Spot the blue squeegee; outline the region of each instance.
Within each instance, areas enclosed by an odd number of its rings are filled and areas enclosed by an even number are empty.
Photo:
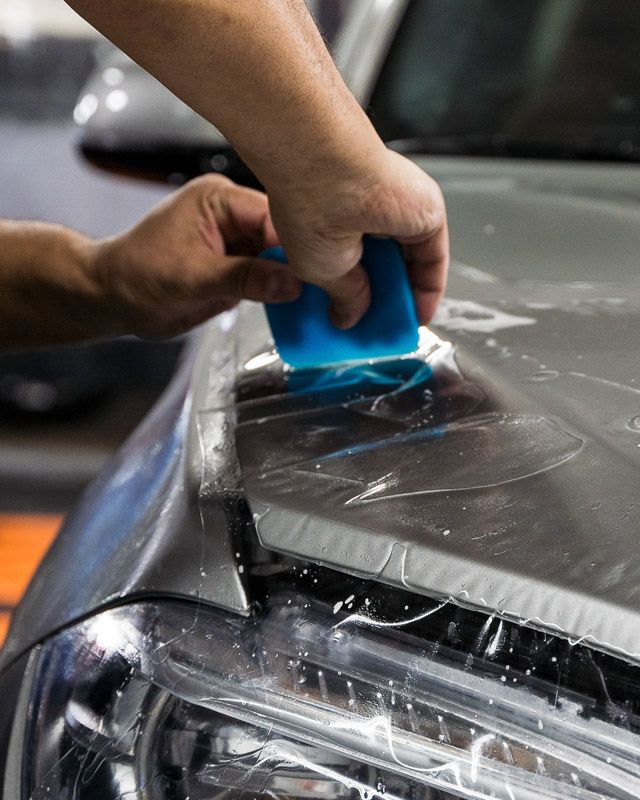
[[[406,267],[399,244],[392,240],[364,236],[362,263],[369,277],[371,288],[371,305],[361,321],[349,330],[338,329],[328,319],[329,297],[325,291],[311,284],[305,284],[299,299],[289,303],[266,305],[266,312],[277,349],[282,359],[294,368],[309,368],[397,356],[414,351],[418,344],[418,323]],[[261,253],[261,257],[287,264],[283,248],[273,247]]]

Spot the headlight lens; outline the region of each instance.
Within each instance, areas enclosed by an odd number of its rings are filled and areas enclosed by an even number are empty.
[[[28,720],[21,779],[25,798],[191,800],[218,798],[413,798],[427,800],[443,797],[524,799],[543,798],[636,798],[640,796],[640,740],[629,721],[613,714],[610,722],[588,714],[588,699],[559,690],[550,703],[549,694],[521,684],[516,673],[493,677],[401,631],[341,622],[331,608],[293,594],[280,594],[258,618],[243,618],[186,602],[141,603],[108,610],[60,633],[41,649]]]

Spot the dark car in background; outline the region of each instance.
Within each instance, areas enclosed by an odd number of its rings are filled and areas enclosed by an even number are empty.
[[[314,371],[288,371],[274,350],[262,308],[249,302],[214,319],[189,345],[165,395],[69,518],[16,613],[9,639],[0,656],[2,798],[141,798],[191,800],[218,798],[458,798],[628,800],[640,796],[640,556],[637,545],[640,515],[640,301],[639,66],[629,54],[640,42],[640,7],[634,2],[582,0],[354,2],[336,46],[336,60],[383,135],[441,181],[449,209],[453,254],[449,291],[431,330],[422,329],[418,350],[402,358]],[[153,97],[162,118],[162,92],[119,55],[86,88],[84,146],[113,160],[147,149],[139,127],[127,141],[127,109],[106,113],[105,70],[114,68],[129,111]],[[206,146],[209,160],[230,151],[218,135],[185,112],[170,144],[176,155]],[[185,174],[174,160],[170,175]]]

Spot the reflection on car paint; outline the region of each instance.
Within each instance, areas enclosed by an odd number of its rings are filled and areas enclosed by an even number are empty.
[[[467,331],[490,333],[512,327],[533,325],[537,322],[535,318],[517,315],[496,309],[468,300],[459,300],[446,296],[441,302],[436,313],[434,324],[450,332]],[[465,274],[469,278],[468,267]]]

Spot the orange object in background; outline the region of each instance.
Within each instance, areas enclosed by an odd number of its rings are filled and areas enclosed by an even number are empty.
[[[59,530],[63,517],[59,515],[39,514],[14,514],[0,513],[0,647],[4,640],[8,629],[11,610],[17,604],[41,560]]]

